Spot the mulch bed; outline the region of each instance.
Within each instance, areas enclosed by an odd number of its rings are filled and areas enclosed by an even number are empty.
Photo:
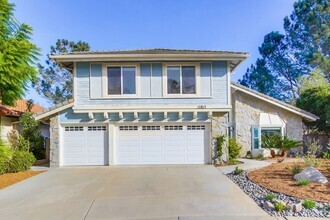
[[[14,173],[9,173],[0,175],[0,189],[2,189],[16,183],[31,177],[41,173],[45,171],[37,171],[27,170],[29,171],[25,171]]]
[[[291,167],[295,164],[300,164],[303,170],[305,168],[304,163],[300,161],[301,162],[290,162],[274,163],[266,167],[251,171],[248,174],[249,179],[254,182],[266,188],[276,192],[295,197],[303,199],[308,199],[325,202],[330,202],[330,182],[323,184],[316,183],[312,182],[309,186],[298,186],[293,178],[292,169],[288,169],[288,167]],[[330,181],[330,173],[326,170],[330,165],[330,160],[320,159],[322,165],[316,168]]]

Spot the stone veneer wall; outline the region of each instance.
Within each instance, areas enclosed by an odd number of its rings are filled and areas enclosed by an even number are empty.
[[[303,136],[303,124],[301,116],[293,113],[264,101],[236,90],[234,91],[232,96],[234,132],[236,140],[243,145],[241,156],[245,156],[247,151],[251,150],[252,142],[252,126],[256,124],[256,120],[260,112],[269,113],[277,113],[286,124],[286,133],[288,137],[293,138],[297,140],[302,140]]]
[[[228,160],[228,140],[227,138],[226,144],[223,148],[223,154],[220,161],[218,157],[218,153],[217,146],[216,138],[221,135],[226,135],[226,139],[227,137],[228,139],[227,128],[223,125],[228,122],[228,113],[214,113],[211,119],[211,129],[212,134],[211,151],[212,164],[218,164],[222,162],[227,162]]]
[[[58,167],[59,165],[59,120],[60,120],[58,115],[57,115],[50,118],[50,167]]]

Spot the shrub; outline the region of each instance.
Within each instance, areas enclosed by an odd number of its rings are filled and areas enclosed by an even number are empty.
[[[275,203],[274,206],[276,210],[276,211],[280,212],[284,210],[285,208],[286,210],[286,206],[282,203],[278,202],[279,203]]]
[[[266,159],[265,158],[263,154],[264,153],[259,153],[257,157],[257,159],[262,160]]]
[[[29,152],[23,151],[14,151],[12,157],[12,158],[8,163],[7,172],[13,173],[30,169],[30,168],[36,160],[33,154]]]
[[[14,129],[7,134],[8,139],[9,143],[10,141],[11,147],[14,151],[29,151],[30,147],[30,145],[29,141],[25,139],[22,135],[19,135],[18,131]]]
[[[305,165],[305,166],[310,167],[317,167],[321,165],[320,161],[317,160],[317,159],[310,155],[307,155],[303,157]]]
[[[298,164],[294,164],[292,168],[292,174],[295,175],[301,172],[301,166]]]
[[[276,198],[277,197],[273,194],[267,194],[265,197],[266,200],[270,201]]]
[[[330,152],[323,152],[323,158],[326,159],[330,159]]]
[[[251,151],[247,151],[246,154],[246,158],[251,158],[252,156],[252,152]]]
[[[310,180],[306,179],[303,179],[299,180],[296,182],[298,186],[305,186],[310,185],[311,181],[310,183]]]
[[[225,135],[221,135],[217,137],[216,140],[217,145],[218,159],[221,160],[221,156],[223,155],[223,145],[224,145],[226,140],[226,136]]]
[[[302,203],[303,206],[308,209],[312,209],[315,208],[316,204],[314,201],[308,200],[304,200]]]
[[[229,159],[237,159],[239,157],[240,153],[240,152],[242,148],[241,144],[240,144],[234,140],[234,139],[230,137],[229,140],[229,144],[228,148],[229,154]]]
[[[280,144],[279,144],[282,138],[280,135],[262,135],[262,148],[269,149],[276,149],[278,148]]]
[[[1,144],[0,145],[0,174],[2,174],[6,173],[8,169],[7,169],[9,161],[12,159],[13,153],[13,152],[10,147],[5,146]]]
[[[234,175],[239,175],[243,173],[244,171],[242,168],[236,167],[235,166]]]
[[[312,140],[309,140],[305,143],[307,147],[307,152],[308,156],[315,158],[318,155],[322,148],[322,146],[320,146],[318,141],[314,139],[310,139]]]

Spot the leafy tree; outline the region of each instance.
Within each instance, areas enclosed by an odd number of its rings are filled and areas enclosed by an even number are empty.
[[[300,93],[303,93],[305,90],[317,87],[326,87],[328,84],[327,80],[326,80],[324,75],[321,71],[320,69],[316,69],[315,71],[311,72],[312,73],[308,76],[304,76],[298,79],[300,86]]]
[[[315,87],[308,88],[302,92],[296,102],[297,107],[301,108],[305,110],[313,113],[318,116],[319,116],[320,119],[315,122],[307,122],[306,125],[310,128],[318,131],[319,132],[330,134],[330,84],[326,84],[326,85]]]
[[[15,5],[10,3],[6,0],[0,0],[0,103],[7,105],[14,105],[14,102],[22,97],[27,89],[27,83],[36,77],[37,72],[34,66],[35,61],[37,61],[38,49],[31,41],[32,28],[26,24],[21,24],[15,19],[13,14]]]
[[[241,84],[248,87],[252,89],[281,100],[285,100],[289,97],[284,94],[279,92],[281,88],[285,86],[280,84],[282,83],[274,77],[271,73],[271,72],[266,65],[266,61],[263,59],[257,59],[256,64],[252,64],[247,70],[242,79],[237,81]]]
[[[259,51],[265,63],[262,65],[266,68],[255,68],[251,74],[251,69],[248,69],[241,83],[251,87],[258,85],[254,88],[259,91],[280,99],[287,102],[292,101],[298,97],[300,92],[299,78],[309,75],[313,70],[318,69],[322,71],[329,81],[330,59],[330,7],[329,0],[300,0],[294,4],[294,10],[290,16],[284,19],[284,25],[285,33],[283,34],[274,31],[266,35],[263,43],[259,49]],[[265,73],[266,71],[267,88],[271,91],[278,91],[278,93],[273,93],[264,90],[264,86],[260,85],[260,81]],[[274,83],[269,81],[276,81]]]
[[[48,58],[46,61],[46,66],[44,66],[39,63],[38,65],[40,76],[34,81],[33,85],[36,89],[38,93],[55,104],[65,101],[68,99],[72,98],[73,90],[72,86],[73,84],[73,77],[72,73],[58,65],[56,62]],[[63,39],[58,39],[55,46],[51,46],[51,54],[56,54],[72,52],[85,51],[91,50],[87,42],[78,41],[77,43]]]
[[[292,47],[296,52],[299,59],[312,66],[320,69],[325,75],[330,82],[330,7],[329,0],[300,0],[294,4],[294,10],[290,16],[291,17],[285,17],[284,22],[284,28],[287,35],[290,39]]]

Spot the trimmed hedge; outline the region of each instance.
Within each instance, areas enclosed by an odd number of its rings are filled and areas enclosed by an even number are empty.
[[[5,146],[1,145],[0,146],[0,174],[8,173],[7,172],[8,169],[7,169],[9,161],[12,159],[13,152],[10,147]]]
[[[9,162],[8,165],[7,170],[8,168],[7,172],[12,173],[18,172],[30,169],[30,168],[36,160],[33,154],[29,152],[25,151],[14,151],[12,158]]]

